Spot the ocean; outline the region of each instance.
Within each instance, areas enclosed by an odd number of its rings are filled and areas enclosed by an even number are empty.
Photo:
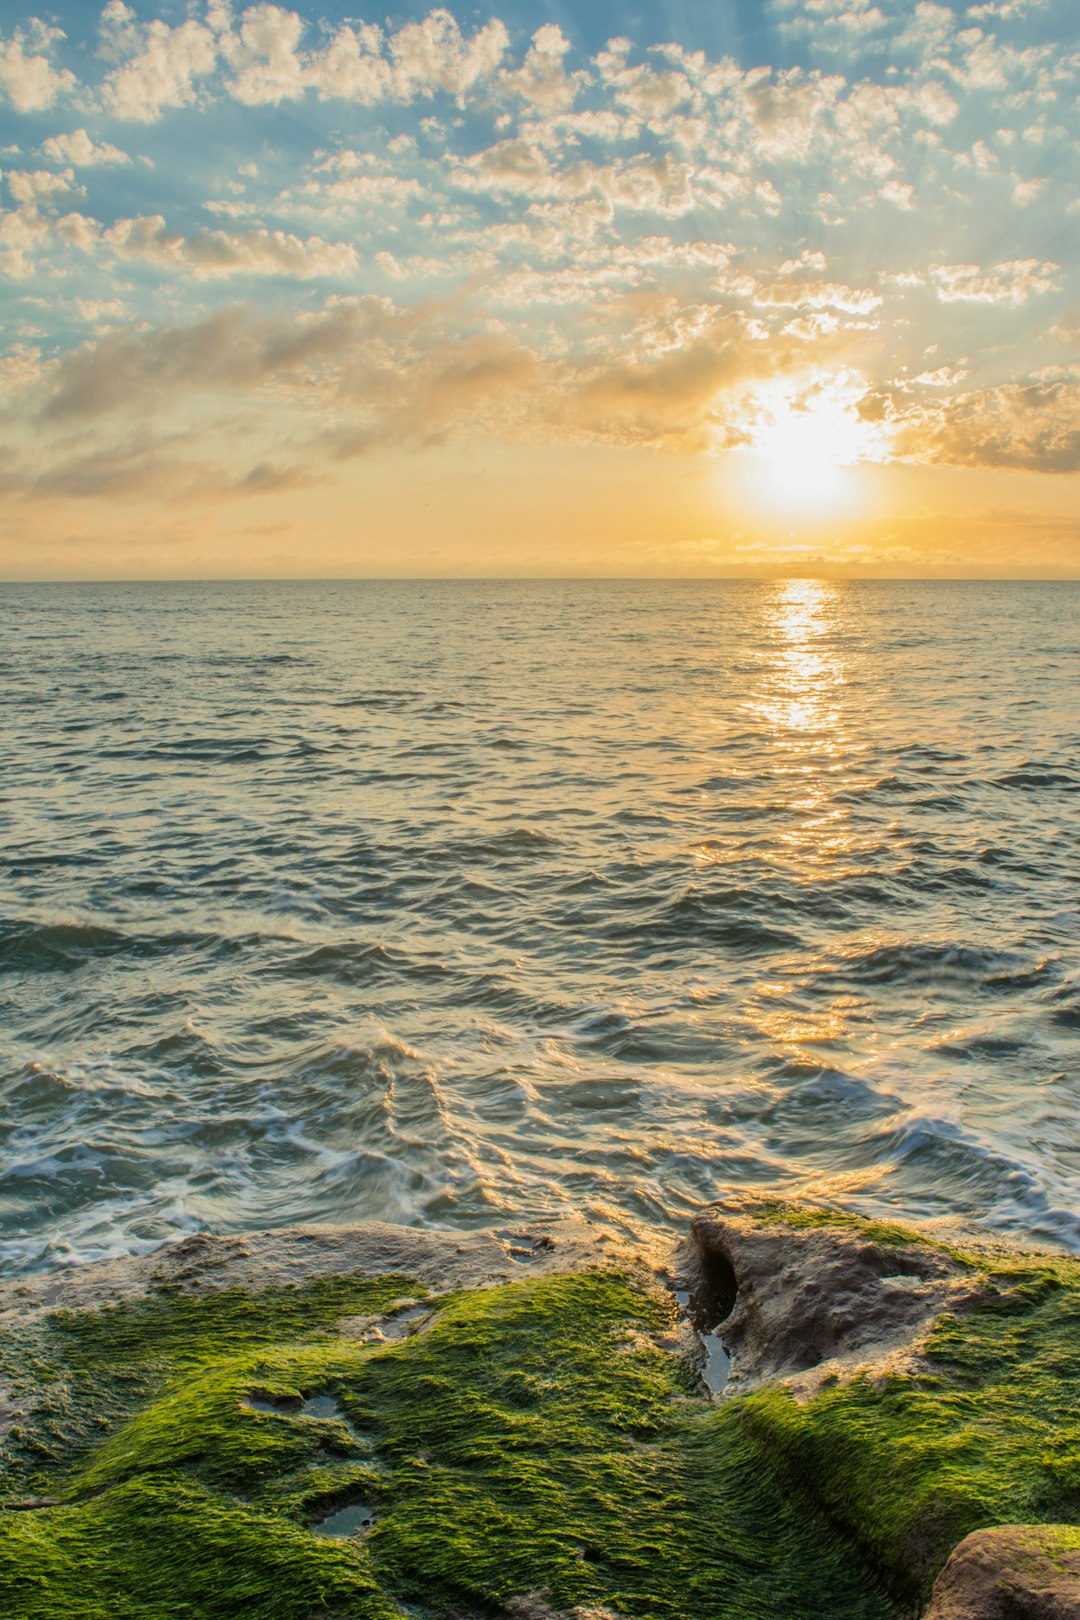
[[[694,1211],[731,1189],[808,1196],[891,1217],[952,1217],[1080,1251],[1080,682],[1080,586],[1069,583],[340,581],[0,586],[0,1263],[25,1272],[143,1250],[186,1232],[371,1220],[510,1231],[540,1214],[573,1212],[629,1237],[684,1232]]]

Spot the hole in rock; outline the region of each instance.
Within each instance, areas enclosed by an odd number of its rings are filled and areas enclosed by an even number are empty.
[[[710,1250],[701,1256],[700,1269],[689,1290],[687,1308],[693,1324],[701,1335],[712,1334],[731,1315],[737,1299],[738,1285],[734,1269],[727,1257],[719,1250]]]
[[[721,1393],[728,1383],[731,1367],[731,1356],[716,1334],[702,1334],[700,1337],[705,1350],[705,1362],[701,1369],[701,1376],[706,1386],[713,1395]]]

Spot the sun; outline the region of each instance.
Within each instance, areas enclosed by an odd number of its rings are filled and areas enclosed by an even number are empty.
[[[852,469],[860,462],[881,459],[874,429],[861,419],[855,407],[866,385],[842,375],[815,379],[809,385],[780,381],[758,389],[747,403],[747,443],[740,453],[739,481],[746,504],[788,514],[823,518],[856,505],[860,488]]]

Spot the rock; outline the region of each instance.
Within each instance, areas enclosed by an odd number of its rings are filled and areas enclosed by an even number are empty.
[[[145,1254],[0,1284],[0,1331],[59,1309],[83,1311],[144,1298],[155,1289],[176,1285],[185,1290],[260,1289],[273,1286],[303,1285],[315,1278],[356,1273],[374,1275],[394,1273],[413,1278],[436,1292],[495,1285],[521,1278],[646,1263],[659,1256],[664,1245],[617,1245],[589,1221],[572,1218],[552,1218],[545,1226],[505,1237],[485,1232],[458,1233],[399,1227],[377,1222],[356,1226],[294,1226],[235,1237],[198,1233]]]
[[[511,1599],[504,1610],[507,1620],[623,1620],[611,1609],[591,1606],[575,1607],[568,1613],[552,1609],[543,1599],[543,1595],[533,1593]]]
[[[891,1239],[874,1241],[858,1223],[794,1221],[781,1210],[772,1218],[768,1205],[743,1198],[716,1205],[693,1221],[689,1249],[681,1257],[698,1319],[707,1318],[710,1295],[732,1308],[714,1328],[734,1358],[728,1390],[733,1394],[775,1379],[796,1380],[804,1394],[814,1392],[827,1377],[886,1362],[893,1371],[897,1352],[909,1358],[921,1331],[943,1312],[965,1309],[979,1296],[979,1282],[973,1283],[971,1269],[930,1243]]]
[[[958,1543],[936,1583],[924,1620],[1080,1620],[1080,1530],[1067,1526],[1009,1526],[977,1531]]]
[[[391,1227],[297,1228],[220,1238],[200,1234],[136,1260],[0,1287],[0,1613],[41,1620],[90,1611],[106,1591],[132,1620],[190,1609],[215,1614],[218,1590],[244,1591],[246,1620],[328,1612],[397,1620],[459,1602],[457,1620],[480,1620],[509,1589],[503,1620],[620,1620],[615,1610],[713,1620],[736,1614],[790,1620],[894,1620],[915,1615],[940,1572],[930,1620],[1080,1620],[1080,1529],[981,1531],[948,1556],[964,1532],[999,1523],[1031,1499],[1048,1520],[1074,1516],[1080,1435],[1080,1261],[933,1228],[900,1228],[834,1209],[749,1197],[717,1204],[696,1221],[673,1278],[670,1249],[662,1272],[584,1222],[463,1235]],[[735,1401],[706,1402],[695,1382],[695,1334],[718,1329],[735,1353]],[[326,1513],[342,1506],[367,1512],[346,1543],[380,1520],[372,1557],[326,1544]]]

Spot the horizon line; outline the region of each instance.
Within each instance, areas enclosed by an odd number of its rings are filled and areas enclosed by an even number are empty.
[[[66,576],[41,577],[0,575],[0,586],[148,585],[303,584],[514,584],[541,583],[616,584],[620,583],[687,584],[769,583],[784,580],[822,580],[836,583],[973,584],[1080,584],[1080,572],[1067,574],[937,574],[887,575],[785,570],[772,570],[756,574],[625,574],[507,574],[305,575],[283,574],[248,575]]]

